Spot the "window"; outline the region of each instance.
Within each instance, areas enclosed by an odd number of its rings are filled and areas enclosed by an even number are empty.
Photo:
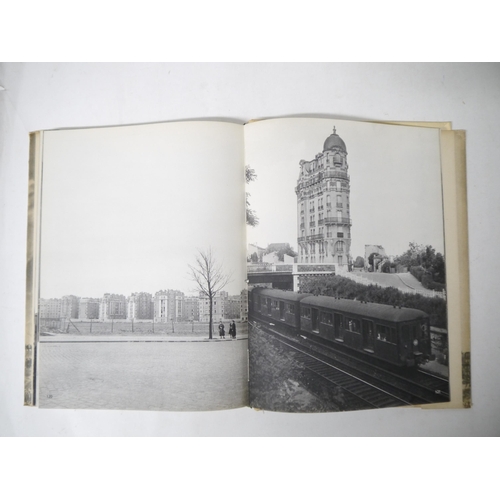
[[[332,314],[330,313],[326,313],[322,312],[321,315],[321,323],[332,325],[333,323]]]
[[[308,319],[312,318],[311,317],[311,309],[307,307],[302,307],[301,310],[301,317]]]
[[[360,333],[361,331],[360,325],[360,321],[357,319],[346,317],[346,325],[348,330],[355,333]]]
[[[337,238],[342,238],[344,237],[344,233],[342,232],[337,232]]]
[[[379,341],[395,344],[397,343],[396,331],[395,328],[391,328],[384,325],[376,324],[376,339]]]

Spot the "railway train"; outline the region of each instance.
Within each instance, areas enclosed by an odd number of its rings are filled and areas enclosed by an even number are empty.
[[[276,289],[256,287],[250,293],[250,314],[255,319],[274,324],[277,329],[297,335],[322,338],[333,343],[340,344],[347,348],[400,367],[415,367],[432,359],[430,335],[429,316],[424,312],[419,310],[324,296],[315,296],[311,294],[302,294]]]

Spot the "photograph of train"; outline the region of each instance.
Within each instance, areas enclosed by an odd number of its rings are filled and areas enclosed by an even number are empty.
[[[439,129],[320,119],[293,118],[252,124],[245,129],[246,160],[251,174],[247,179],[250,211],[255,220],[247,229],[247,267],[249,287],[249,379],[250,407],[285,412],[323,412],[374,409],[448,402],[450,398],[448,356],[447,306],[440,162]]]

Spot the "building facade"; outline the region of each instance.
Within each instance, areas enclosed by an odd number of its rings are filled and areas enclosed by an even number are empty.
[[[183,317],[183,321],[199,321],[199,297],[195,296],[187,296],[184,298]]]
[[[62,299],[56,298],[49,299],[45,299],[41,298],[39,301],[39,309],[38,314],[39,318],[44,319],[48,319],[59,320],[62,315]]]
[[[76,296],[72,295],[67,295],[62,297],[61,302],[61,317],[69,319],[77,319],[79,314],[79,308],[80,298]]]
[[[214,322],[218,322],[225,318],[225,307],[226,301],[228,297],[228,293],[224,291],[220,291],[215,294],[213,301],[212,318]],[[207,296],[200,292],[199,301],[199,316],[201,322],[208,322],[210,317],[209,300]]]
[[[101,300],[94,298],[87,298],[85,297],[80,299],[79,304],[79,310],[78,319],[83,320],[88,320],[99,319]]]
[[[333,263],[342,268],[346,268],[350,261],[351,234],[350,201],[350,178],[348,174],[347,151],[344,141],[338,136],[334,127],[333,133],[325,140],[323,151],[310,161],[301,160],[299,177],[296,189],[298,213],[297,220],[299,263]]]
[[[154,316],[154,307],[153,298],[151,294],[146,292],[141,292],[137,293],[133,293],[129,296],[127,306],[127,318],[131,320],[152,320]]]
[[[241,315],[241,295],[227,295],[224,306],[224,319],[240,319]]]
[[[245,322],[248,318],[248,291],[247,289],[243,289],[240,294],[240,319]]]
[[[127,317],[127,300],[125,296],[120,294],[113,294],[105,293],[101,301],[100,306],[99,319],[102,321],[125,320]]]
[[[156,292],[154,299],[154,321],[161,323],[182,321],[183,317],[184,299],[184,293],[177,290],[163,290]]]

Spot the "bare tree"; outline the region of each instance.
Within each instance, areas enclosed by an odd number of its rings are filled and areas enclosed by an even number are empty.
[[[222,264],[218,263],[210,247],[207,251],[198,250],[196,257],[196,265],[189,265],[191,278],[196,282],[198,289],[209,301],[209,339],[212,339],[213,323],[213,301],[216,293],[222,290],[231,280],[231,273],[225,273]]]

